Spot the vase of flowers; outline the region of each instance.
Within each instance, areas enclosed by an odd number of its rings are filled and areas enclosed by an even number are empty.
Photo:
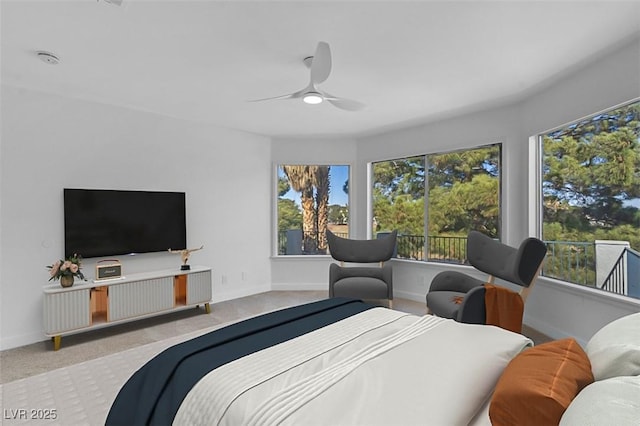
[[[49,281],[59,279],[62,287],[69,287],[73,285],[75,276],[83,280],[86,279],[81,271],[81,263],[82,259],[80,255],[76,254],[69,257],[65,260],[59,260],[47,267],[50,271],[50,277]]]

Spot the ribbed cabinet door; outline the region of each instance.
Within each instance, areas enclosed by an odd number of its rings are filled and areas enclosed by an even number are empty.
[[[210,302],[212,298],[212,293],[211,270],[207,271],[192,273],[187,275],[187,304],[193,304]]]
[[[90,326],[90,289],[82,289],[63,292],[45,293],[44,298],[43,310],[45,333],[49,334],[53,334]]]
[[[161,278],[145,280],[109,286],[109,320],[112,321],[143,315],[173,308],[173,277],[165,277]]]

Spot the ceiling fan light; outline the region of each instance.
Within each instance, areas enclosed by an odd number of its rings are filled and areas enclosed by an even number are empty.
[[[50,52],[42,51],[37,51],[36,54],[39,59],[47,64],[56,65],[60,62],[60,60],[57,56]]]
[[[322,102],[323,101],[323,97],[318,93],[314,92],[307,92],[303,97],[303,101],[308,104],[318,104]]]

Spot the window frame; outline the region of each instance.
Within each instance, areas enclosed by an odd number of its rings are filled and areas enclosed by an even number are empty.
[[[636,103],[640,103],[640,96],[629,100],[571,120],[567,122],[539,132],[529,137],[528,142],[529,167],[528,178],[529,198],[528,202],[530,214],[528,224],[529,234],[543,240],[544,218],[544,192],[543,188],[544,166],[544,137],[550,134],[593,118]],[[597,278],[593,286],[577,283],[560,278],[544,276],[544,267],[540,274],[541,278],[592,292],[599,297],[608,297],[621,298],[637,302],[638,298],[628,295],[615,293],[598,287]]]
[[[485,143],[468,147],[462,147],[446,151],[429,152],[403,155],[403,157],[398,157],[374,160],[367,163],[367,234],[368,238],[372,238],[374,234],[372,227],[374,216],[374,164],[379,163],[395,161],[418,157],[424,157],[424,211],[423,230],[424,236],[423,255],[423,259],[396,258],[397,260],[415,262],[438,264],[444,263],[429,258],[428,252],[429,237],[428,239],[429,219],[429,157],[432,156],[451,154],[487,148],[497,147],[499,152],[498,157],[499,166],[498,179],[498,215],[497,226],[498,234],[500,239],[504,238],[504,218],[503,209],[504,187],[503,183],[504,169],[504,141],[498,141],[496,142]]]
[[[351,235],[352,213],[352,195],[351,186],[353,182],[353,165],[349,162],[332,161],[328,162],[288,161],[276,161],[272,163],[273,170],[272,217],[272,257],[280,259],[287,259],[302,258],[306,259],[315,258],[325,258],[331,254],[320,253],[280,254],[279,217],[279,209],[278,202],[280,198],[278,186],[279,180],[279,171],[284,166],[318,166],[339,167],[347,167],[347,180],[349,183],[349,191],[346,195],[347,199],[348,216],[347,218],[348,234]]]

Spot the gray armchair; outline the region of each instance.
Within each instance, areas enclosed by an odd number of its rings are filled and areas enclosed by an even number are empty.
[[[357,240],[341,238],[327,230],[327,239],[330,255],[341,264],[331,263],[329,273],[329,297],[349,297],[365,299],[386,299],[390,308],[392,307],[393,295],[392,272],[391,264],[386,263],[393,255],[396,245],[397,231],[392,232],[382,238],[373,240]],[[362,264],[371,263],[379,263],[375,266],[345,266],[345,262]]]
[[[523,287],[520,293],[524,303],[542,265],[547,249],[545,245],[541,240],[534,238],[528,238],[523,241],[518,248],[511,247],[493,239],[477,231],[471,231],[468,236],[467,243],[467,257],[470,264],[477,269],[490,275],[487,280],[480,280],[460,272],[452,271],[441,272],[434,277],[426,297],[427,310],[440,317],[450,318],[463,323],[485,324],[486,315],[485,302],[485,283],[493,283],[495,277],[499,278]]]

